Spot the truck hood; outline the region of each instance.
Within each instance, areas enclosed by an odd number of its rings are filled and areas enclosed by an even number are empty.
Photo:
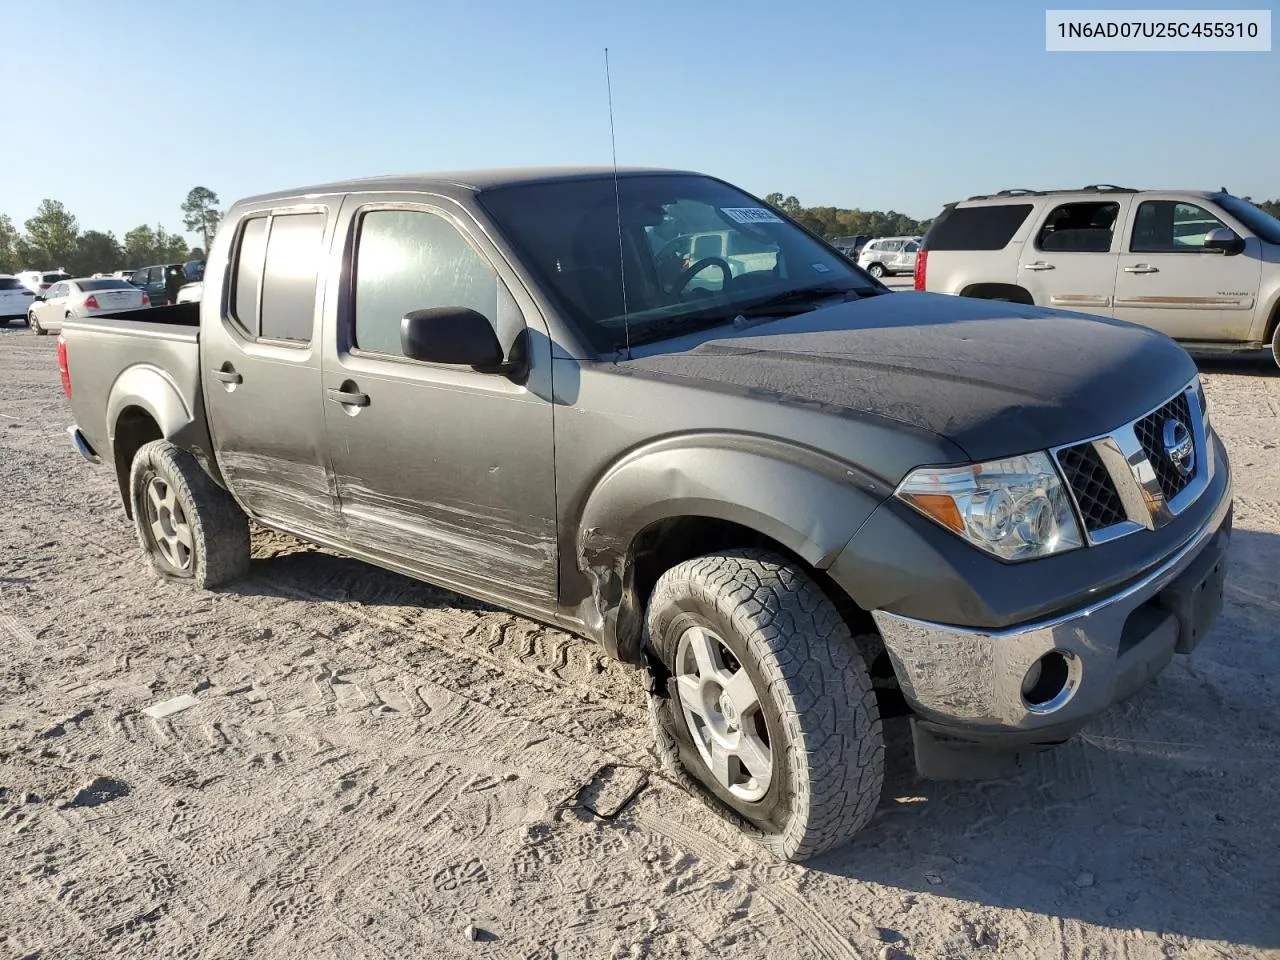
[[[1030,306],[923,293],[899,293],[843,303],[737,330],[728,326],[639,348],[622,364],[635,374],[693,379],[714,390],[718,385],[780,402],[791,400],[824,404],[849,412],[895,420],[946,437],[976,461],[1021,454],[1100,435],[1151,410],[1184,386],[1197,373],[1193,361],[1173,340],[1152,330],[1124,322]]]

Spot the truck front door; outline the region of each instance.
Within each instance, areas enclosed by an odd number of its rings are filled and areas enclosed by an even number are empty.
[[[214,253],[229,266],[208,271],[205,282],[218,285],[203,302],[200,345],[205,402],[218,466],[229,487],[251,517],[321,540],[337,540],[341,531],[327,468],[319,340],[312,334],[319,314],[317,282],[340,197],[311,199],[305,207],[257,210],[245,215],[222,250],[216,242]]]
[[[335,304],[335,335],[325,337],[324,386],[328,443],[348,545],[368,556],[438,583],[482,596],[497,594],[543,608],[556,597],[557,561],[549,341],[538,317],[526,329],[526,315],[512,293],[520,284],[469,218],[454,207],[423,202],[422,195],[407,195],[401,203],[392,198],[349,198],[342,212],[350,265],[343,292]],[[520,384],[503,375],[407,359],[400,347],[400,320],[411,311],[448,306],[470,307],[490,320],[506,350],[519,341],[531,359],[530,380]]]

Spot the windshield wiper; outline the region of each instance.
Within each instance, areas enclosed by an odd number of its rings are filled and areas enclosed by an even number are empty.
[[[818,302],[840,296],[847,300],[877,293],[874,289],[831,285],[823,285],[787,291],[740,307],[718,306],[647,324],[638,332],[633,332],[629,340],[632,346],[700,331],[732,322],[740,329],[742,325],[741,320],[754,320],[758,322],[796,315],[814,309]]]
[[[856,287],[826,285],[796,289],[766,298],[736,310],[737,314],[747,318],[777,314],[782,311],[778,308],[802,308],[798,312],[813,307],[817,302],[839,296],[846,300],[855,299],[873,292],[868,288],[864,290]]]

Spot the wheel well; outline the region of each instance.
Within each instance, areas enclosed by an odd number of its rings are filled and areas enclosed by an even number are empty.
[[[623,593],[618,612],[616,628],[620,657],[633,662],[642,662],[642,643],[646,607],[658,579],[669,569],[687,560],[724,550],[748,548],[763,549],[782,556],[812,577],[835,606],[855,637],[879,636],[872,617],[849,597],[826,572],[815,568],[799,555],[775,540],[746,526],[718,519],[695,516],[682,516],[658,521],[643,530],[633,539],[626,558]],[[870,663],[883,653],[882,644],[875,650],[863,650]]]
[[[132,462],[138,450],[146,443],[163,438],[163,432],[151,415],[137,406],[124,409],[117,420],[113,446],[113,453],[119,487],[126,514],[132,520],[133,513],[129,487]]]
[[[1264,343],[1269,344],[1274,338],[1278,325],[1280,325],[1280,301],[1278,301],[1273,309],[1267,325]],[[1277,362],[1280,362],[1280,358],[1277,358]]]
[[[1034,300],[1029,292],[1023,288],[1014,284],[994,283],[981,283],[971,285],[963,289],[960,295],[966,297],[991,300],[998,299],[1029,305],[1034,305]]]

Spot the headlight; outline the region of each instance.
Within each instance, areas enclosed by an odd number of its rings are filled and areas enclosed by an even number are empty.
[[[1007,561],[1026,560],[1067,551],[1082,546],[1082,538],[1066,491],[1048,455],[1043,452],[963,467],[915,469],[899,486],[896,495],[921,513],[983,550]]]

